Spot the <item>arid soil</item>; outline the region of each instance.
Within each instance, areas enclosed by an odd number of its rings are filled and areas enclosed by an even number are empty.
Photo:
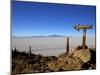
[[[17,50],[13,50],[12,53],[12,75],[21,74],[36,73],[52,72],[63,71],[83,70],[87,70],[96,69],[96,51],[93,49],[88,49],[88,48],[83,51],[81,48],[82,47],[77,47],[75,51],[71,54],[67,53],[63,53],[58,56],[59,57],[51,56],[45,56],[33,54],[29,55],[29,54],[24,52],[20,52]]]

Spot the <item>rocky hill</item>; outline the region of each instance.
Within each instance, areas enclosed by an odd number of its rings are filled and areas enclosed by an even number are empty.
[[[73,53],[69,54],[71,53],[63,53],[58,56],[59,57],[51,56],[45,56],[33,54],[29,55],[28,53],[23,52],[19,52],[16,50],[12,51],[12,73],[13,75],[17,74],[32,73],[52,72],[63,71],[81,70],[96,69],[96,51],[93,49],[88,49],[88,48],[84,50],[83,50],[80,48],[76,48],[76,49]]]

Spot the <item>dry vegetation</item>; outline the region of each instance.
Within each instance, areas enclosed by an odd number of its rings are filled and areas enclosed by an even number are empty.
[[[61,54],[57,57],[53,56],[46,56],[31,54],[30,56],[29,54],[24,52],[20,52],[16,50],[13,50],[12,53],[12,73],[13,75],[17,74],[30,73],[36,73],[49,72],[64,71],[80,70],[96,69],[96,51],[94,49],[90,49],[86,48],[87,49],[83,51],[81,48],[81,47],[78,46],[75,51],[71,54],[65,53]]]

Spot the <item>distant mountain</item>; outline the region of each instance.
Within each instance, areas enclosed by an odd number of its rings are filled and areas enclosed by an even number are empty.
[[[37,36],[12,36],[13,38],[20,37],[65,37],[65,36],[54,34],[53,35],[41,36],[43,35]]]
[[[18,36],[12,36],[14,38]]]
[[[49,35],[49,37],[66,37],[64,36],[55,34],[53,35]]]

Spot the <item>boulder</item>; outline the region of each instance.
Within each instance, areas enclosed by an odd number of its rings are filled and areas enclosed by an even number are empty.
[[[65,71],[70,70],[80,70],[83,64],[83,63],[79,58],[73,57],[66,53],[64,53],[60,55],[59,56],[57,61],[52,61],[48,63],[49,68],[54,71],[60,71],[60,70],[64,71],[67,70]]]
[[[88,49],[82,50],[83,49],[79,50],[76,50],[73,55],[73,57],[79,58],[80,59],[85,63],[89,61],[90,61],[91,57],[91,54],[89,50]]]

